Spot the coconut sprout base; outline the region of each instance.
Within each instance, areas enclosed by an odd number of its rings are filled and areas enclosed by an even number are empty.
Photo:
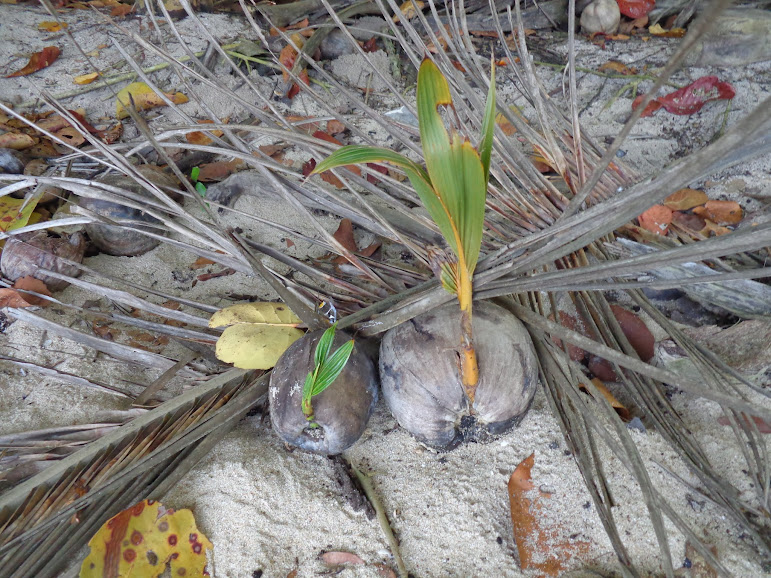
[[[377,402],[377,377],[375,365],[363,348],[357,343],[343,371],[333,383],[320,394],[312,398],[314,417],[313,422],[319,427],[311,427],[301,407],[303,386],[307,375],[314,367],[314,352],[324,331],[315,331],[307,334],[291,345],[278,361],[271,374],[269,390],[269,404],[271,420],[274,431],[288,444],[310,452],[325,455],[339,454],[357,441],[364,431]],[[336,349],[352,338],[343,332],[337,332],[331,350]]]
[[[518,424],[530,406],[535,393],[538,376],[536,357],[531,340],[523,324],[510,312],[490,302],[474,303],[473,324],[474,341],[479,363],[479,378],[474,403],[471,407],[462,387],[459,370],[459,314],[457,305],[453,303],[415,318],[389,331],[381,343],[379,367],[383,396],[396,420],[418,440],[433,449],[449,450],[464,442],[487,442]]]

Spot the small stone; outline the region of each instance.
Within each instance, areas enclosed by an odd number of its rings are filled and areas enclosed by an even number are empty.
[[[320,48],[322,58],[328,60],[333,60],[347,54],[351,54],[355,52],[355,48],[348,36],[341,29],[335,29],[328,34],[321,43]]]

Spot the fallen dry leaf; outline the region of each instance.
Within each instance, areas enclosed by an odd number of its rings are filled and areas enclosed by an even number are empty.
[[[50,297],[53,295],[43,281],[31,276],[26,276],[20,278],[15,281],[12,287],[14,290],[29,291]],[[24,300],[32,305],[45,307],[51,304],[51,302],[35,295],[24,293],[23,296]]]
[[[760,432],[760,433],[767,434],[771,433],[771,426],[761,418],[757,416],[749,416],[752,420]],[[717,420],[720,425],[730,425],[730,420],[727,416],[722,416]],[[744,419],[747,420],[747,416],[744,416]]]
[[[124,17],[133,12],[134,10],[134,4],[119,4],[111,8],[110,15],[111,17],[116,18]]]
[[[199,172],[197,180],[204,183],[209,182],[221,181],[229,175],[246,167],[246,163],[241,159],[235,159],[231,161],[221,161],[210,163],[206,163],[199,166]]]
[[[673,38],[681,38],[685,36],[686,30],[682,28],[673,28],[668,30],[664,28],[658,23],[649,27],[648,32],[653,35],[658,37]]]
[[[548,509],[549,495],[537,490],[531,478],[531,470],[534,464],[534,452],[518,465],[509,479],[508,486],[512,524],[522,570],[534,569],[540,571],[542,576],[559,576],[569,560],[576,556],[583,557],[588,553],[590,544],[584,541],[574,540],[563,536],[562,527],[541,527],[545,520],[549,518],[541,513]]]
[[[735,90],[729,83],[720,81],[716,76],[706,76],[698,79],[689,85],[664,96],[656,98],[647,105],[642,115],[643,117],[652,115],[659,108],[663,108],[672,114],[681,115],[691,115],[700,110],[710,100],[731,99],[735,97]],[[638,107],[645,95],[639,95],[632,104],[633,111]]]
[[[358,249],[356,245],[352,225],[352,221],[347,218],[343,218],[333,236],[345,249],[352,252],[356,252]]]
[[[622,15],[635,19],[640,18],[647,15],[652,10],[655,5],[655,0],[616,0]]]
[[[335,119],[327,121],[326,132],[331,135],[336,135],[341,133],[346,130],[346,126],[341,122]]]
[[[619,402],[607,388],[603,382],[600,379],[594,378],[591,381],[597,389],[610,404],[623,421],[628,421],[631,419],[631,415],[624,405]],[[587,394],[591,395],[586,385],[582,383],[579,384],[579,389]]]
[[[207,576],[206,568],[207,564],[206,551],[213,548],[212,543],[197,528],[192,512],[186,509],[176,511],[162,507],[161,503],[151,500],[145,500],[121,512],[106,522],[89,542],[90,553],[81,566],[80,577],[85,578],[109,576],[139,576],[154,578],[161,575],[166,569],[167,564],[171,564],[171,575],[192,578]]]
[[[613,72],[624,75],[629,75],[636,74],[636,70],[630,68],[621,62],[619,61],[612,60],[602,64],[599,68],[599,72]]]
[[[645,324],[635,313],[617,305],[611,305],[611,309],[625,336],[635,350],[642,361],[648,362],[653,358],[654,352],[655,338]]]
[[[46,32],[53,33],[58,32],[68,27],[68,24],[63,22],[49,21],[43,21],[38,24],[38,29]]]
[[[166,106],[166,102],[157,94],[153,90],[150,86],[142,82],[134,82],[125,87],[118,92],[116,103],[116,115],[118,119],[123,119],[130,116],[127,109],[130,105],[132,100],[137,110],[140,111],[147,110],[155,107]],[[189,99],[183,94],[179,92],[175,93],[164,93],[167,98],[174,104],[181,104],[186,103]]]
[[[281,30],[284,32],[294,30],[301,30],[309,27],[309,18],[305,18],[293,24],[280,28],[271,27],[269,33],[270,36],[278,36]]]
[[[197,270],[195,269],[200,269],[206,266],[215,264],[215,261],[213,261],[204,257],[198,257],[195,262],[190,265],[190,269]]]
[[[625,34],[630,34],[633,30],[645,28],[648,25],[649,19],[647,15],[629,21],[621,22],[619,26],[619,32]]]
[[[95,72],[77,76],[73,80],[74,84],[83,85],[89,84],[95,81],[99,77],[99,73]]]
[[[663,205],[654,205],[637,218],[641,227],[657,235],[666,235],[672,220],[672,209]]]
[[[684,188],[677,191],[665,199],[663,205],[675,211],[683,211],[691,209],[697,206],[705,204],[708,200],[707,194],[702,191],[688,188]]]
[[[402,16],[408,20],[410,20],[416,16],[418,10],[422,10],[425,4],[422,0],[408,0],[400,6],[400,13],[393,16],[392,20],[397,24],[400,20],[400,16]]]
[[[740,223],[743,217],[743,212],[741,206],[735,201],[708,200],[703,207],[698,207],[694,209],[694,213],[702,217],[707,218],[719,225],[734,225]]]
[[[352,553],[337,551],[336,551],[322,553],[320,556],[321,560],[326,564],[330,566],[335,566],[347,564],[365,564],[364,560]]]
[[[22,133],[12,132],[7,132],[0,135],[0,148],[7,148],[15,150],[23,150],[31,147],[35,144],[35,140],[30,135]]]
[[[7,78],[29,75],[49,66],[59,57],[61,50],[55,46],[44,47],[40,52],[32,54],[28,63],[21,69],[11,74],[7,75]]]
[[[25,300],[23,296],[15,290],[7,288],[0,288],[0,309],[8,307],[11,308],[24,308],[32,306],[32,304]]]
[[[674,211],[672,218],[672,223],[685,230],[692,233],[697,233],[703,230],[706,225],[705,219],[695,214],[683,213],[679,211]]]

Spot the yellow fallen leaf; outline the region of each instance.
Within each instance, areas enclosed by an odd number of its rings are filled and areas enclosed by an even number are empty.
[[[422,0],[408,0],[400,6],[400,11],[402,16],[409,20],[410,20],[416,16],[418,10],[422,10],[425,4]],[[400,20],[400,14],[393,15],[393,22],[398,23]]]
[[[305,333],[296,327],[302,322],[285,304],[270,302],[257,302],[233,305],[216,312],[209,321],[209,327],[228,326],[217,341],[215,353],[218,359],[243,369],[271,369],[287,348]]]
[[[89,542],[91,552],[81,565],[80,578],[100,578],[107,576],[118,578],[139,577],[156,578],[165,572],[167,564],[171,563],[171,575],[197,578],[210,575],[206,572],[206,551],[213,548],[212,543],[197,528],[192,512],[186,509],[176,511],[164,508],[161,503],[151,500],[145,500],[109,519]]]
[[[38,24],[38,30],[45,31],[51,33],[58,32],[68,27],[68,24],[63,22],[47,21],[43,21]]]
[[[21,228],[27,225],[36,206],[37,201],[31,201],[24,206],[25,200],[13,198],[9,196],[0,197],[0,231],[6,232]]]
[[[134,104],[139,111],[166,105],[161,96],[154,92],[152,88],[145,83],[141,82],[130,83],[117,94],[116,115],[119,120],[130,116],[127,109],[133,99]],[[186,103],[189,99],[183,94],[178,92],[176,93],[163,93],[175,104],[181,104]]]
[[[86,74],[77,76],[73,80],[74,84],[82,85],[89,84],[97,79],[99,75],[97,72],[93,72]]]
[[[682,28],[673,28],[669,30],[663,28],[659,23],[653,25],[648,28],[648,32],[654,36],[672,38],[680,38],[684,36],[686,32],[686,30]]]

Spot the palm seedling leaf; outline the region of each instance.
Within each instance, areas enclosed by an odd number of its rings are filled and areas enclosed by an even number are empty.
[[[455,133],[450,138],[438,108],[442,106],[452,106],[452,100],[446,79],[434,63],[427,59],[421,65],[418,77],[417,106],[422,145],[429,176],[440,205],[446,214],[451,226],[451,236],[441,229],[448,242],[456,252],[460,266],[465,267],[469,274],[473,273],[479,254],[483,229],[487,181],[485,169],[478,153],[468,140]],[[487,161],[489,166],[490,145],[486,133],[482,138],[487,148]],[[436,221],[437,217],[427,203],[427,208]]]

